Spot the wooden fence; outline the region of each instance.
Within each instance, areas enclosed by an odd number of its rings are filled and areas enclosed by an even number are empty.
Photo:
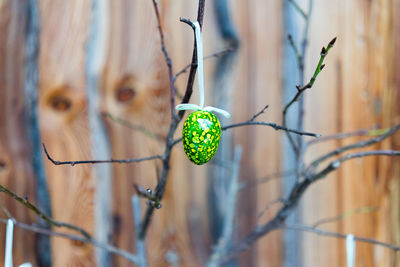
[[[134,183],[146,188],[155,188],[162,163],[158,160],[132,164],[55,166],[43,154],[41,143],[45,144],[50,154],[57,160],[115,159],[143,157],[162,153],[170,119],[169,88],[168,73],[160,46],[157,24],[151,0],[0,0],[0,184],[36,203],[56,220],[78,225],[103,242],[108,242],[133,253],[135,244],[131,196],[135,194]],[[306,61],[306,78],[311,77],[319,57],[320,49],[336,35],[338,40],[326,59],[326,66],[312,89],[305,93],[305,130],[325,135],[368,128],[378,124],[382,129],[400,122],[400,52],[400,0],[350,1],[314,0],[313,4]],[[233,118],[222,123],[246,121],[268,103],[270,108],[259,119],[280,124],[282,120],[282,108],[288,96],[296,93],[296,59],[286,39],[288,32],[298,39],[304,26],[302,18],[287,1],[250,0],[246,1],[229,1],[231,16],[241,46],[224,76],[218,76],[219,58],[205,60],[206,101],[230,110]],[[226,178],[231,173],[216,160],[202,167],[190,164],[180,145],[173,150],[167,190],[160,210],[156,210],[146,240],[150,267],[176,263],[180,266],[200,266],[205,264],[219,232],[226,194]],[[371,238],[400,246],[400,166],[398,158],[369,157],[349,162],[307,191],[295,215],[299,223],[310,225],[321,219],[348,213],[362,207],[372,211],[355,214],[322,226],[327,230]],[[305,233],[277,230],[262,238],[238,259],[245,266],[345,266],[345,240]],[[240,181],[249,182],[283,170],[287,165],[284,133],[265,127],[246,126],[223,133],[219,157],[227,160],[232,157],[234,147],[239,144],[243,149],[240,167]],[[119,256],[108,257],[87,243],[55,237],[49,239],[16,227],[14,242],[14,264],[30,261],[35,265],[46,263],[46,244],[51,246],[52,266],[94,266],[99,258],[102,266],[129,266],[130,262]],[[193,43],[192,29],[179,21],[179,17],[196,19],[198,1],[163,1],[159,2],[167,49],[171,57],[175,73],[191,62]],[[255,227],[271,218],[280,206],[275,204],[257,219],[268,203],[280,197],[286,190],[281,178],[239,191],[233,240],[238,241]],[[399,254],[386,248],[369,244],[357,243],[356,266],[397,266],[400,261]],[[214,1],[207,1],[203,28],[205,55],[224,49],[229,45],[221,36]],[[8,196],[0,194],[0,203],[20,222],[37,223],[37,216]],[[314,145],[306,154],[306,162],[334,148],[359,140],[359,136]],[[400,149],[400,138],[399,134],[376,145],[377,149]],[[187,77],[185,72],[176,82],[178,95],[184,93]],[[5,225],[0,223],[0,261],[3,261]],[[129,128],[117,119],[129,122],[135,129]],[[299,1],[306,11],[308,1]],[[67,233],[71,230],[52,228]],[[192,102],[198,102],[195,92]]]

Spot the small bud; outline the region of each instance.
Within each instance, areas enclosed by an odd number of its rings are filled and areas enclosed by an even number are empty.
[[[321,50],[321,55],[325,55],[326,53],[326,49],[324,46]]]
[[[330,41],[328,45],[331,46],[333,46],[335,44],[337,37],[334,38]]]
[[[322,64],[320,68],[320,72],[325,66],[325,64]]]
[[[301,91],[301,86],[300,85],[296,85],[297,90],[300,91]]]

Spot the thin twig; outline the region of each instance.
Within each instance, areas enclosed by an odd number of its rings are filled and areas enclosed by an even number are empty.
[[[194,41],[194,43],[192,59],[186,88],[185,93],[181,102],[182,104],[187,103],[188,103],[193,92],[193,87],[195,79],[195,75],[197,70],[197,50],[196,41]],[[205,0],[199,0],[198,9],[197,20],[199,24],[201,28],[203,24],[204,12],[205,4]],[[185,112],[186,111],[182,110],[178,112],[179,122],[181,118],[182,118]],[[192,29],[195,25],[191,25]]]
[[[282,172],[273,173],[261,178],[257,178],[253,180],[245,181],[241,182],[240,186],[240,190],[253,186],[256,186],[265,183],[267,183],[273,180],[285,178],[289,176],[294,175],[296,172],[297,171],[293,169],[288,171]]]
[[[113,163],[135,163],[157,159],[162,159],[162,155],[155,155],[147,157],[139,158],[123,159],[119,159],[99,160],[94,160],[74,161],[57,161],[52,158],[48,152],[45,145],[43,144],[42,143],[44,151],[48,159],[49,160],[55,165],[69,165],[73,166],[81,164],[92,164]]]
[[[306,143],[306,147],[322,142],[336,140],[344,139],[349,137],[360,136],[367,136],[365,135],[371,136],[371,132],[373,133],[372,136],[376,136],[376,130],[380,130],[375,128],[371,129],[365,129],[348,132],[343,133],[339,133],[330,135],[326,135],[318,139],[314,139],[309,141]],[[380,132],[379,136],[380,135],[383,134],[389,130],[384,128],[384,132]]]
[[[89,239],[81,236],[69,234],[64,233],[50,230],[39,226],[26,224],[13,219],[14,225],[22,229],[33,232],[45,235],[65,238],[71,240],[79,241],[90,244],[94,246],[105,250],[116,255],[123,257],[131,262],[136,263],[138,262],[137,256],[126,251],[120,249],[112,245],[102,243],[94,239]],[[5,224],[7,223],[7,219],[0,218],[0,222]]]
[[[167,182],[170,165],[171,149],[173,148],[174,144],[173,136],[179,124],[182,119],[184,114],[184,110],[181,110],[176,117],[175,115],[170,123],[169,131],[168,131],[165,149],[162,158],[162,169],[160,177],[154,193],[159,202],[162,200],[165,190]],[[188,103],[192,94],[195,75],[197,68],[197,64],[193,65],[197,60],[196,46],[194,46],[193,54],[192,59],[192,64],[189,75],[186,89],[185,94],[182,100],[181,104]],[[145,237],[153,215],[155,208],[153,205],[149,205],[145,213],[144,218],[142,221],[141,228],[138,236],[142,241]],[[205,0],[199,0],[198,13],[197,20],[202,27],[204,15]]]
[[[336,37],[330,41],[327,48],[323,47],[320,54],[320,59],[318,63],[315,71],[312,77],[308,83],[302,87],[299,85],[296,86],[297,92],[295,96],[286,105],[283,110],[283,126],[287,127],[286,116],[288,110],[295,102],[299,100],[302,94],[308,89],[312,88],[313,85],[318,75],[324,67],[323,62],[330,49],[332,48],[336,40]],[[308,15],[306,22],[305,30],[303,35],[302,48],[300,53],[298,49],[290,35],[289,36],[289,41],[292,47],[294,47],[297,56],[300,75],[300,82],[302,83],[304,79],[304,61],[306,50],[308,38],[309,23],[310,19]],[[302,139],[298,138],[298,144],[296,144],[292,136],[287,132],[286,133],[292,148],[295,152],[297,158],[297,162],[300,163],[300,159],[303,148],[303,143]],[[297,127],[300,131],[303,127],[304,104],[302,99],[299,106],[298,123]],[[313,1],[310,0],[309,7],[309,15],[311,14]]]
[[[313,227],[304,225],[296,224],[286,224],[283,226],[287,229],[295,230],[299,231],[310,232],[314,233],[318,235],[336,237],[334,238],[339,238],[346,239],[347,235],[348,234],[345,234],[334,232],[327,231],[323,230]],[[400,247],[390,244],[379,241],[376,240],[376,239],[360,237],[355,236],[354,239],[357,241],[385,247],[390,249],[394,251],[400,251]]]
[[[308,136],[318,138],[319,138],[323,135],[320,134],[308,132],[300,131],[282,126],[275,123],[263,122],[256,122],[249,120],[248,121],[240,123],[232,124],[221,127],[221,130],[224,131],[233,128],[246,126],[253,125],[266,126],[271,127],[276,130],[280,130],[292,133],[299,135]],[[182,138],[178,138],[172,142],[172,146],[174,146],[182,141]]]
[[[339,168],[342,163],[351,159],[372,156],[400,156],[400,151],[386,150],[377,150],[371,151],[350,154],[332,162],[324,169],[317,173],[308,176],[294,185],[288,197],[286,198],[283,206],[272,219],[263,225],[254,229],[250,234],[232,248],[225,256],[221,258],[220,263],[226,262],[230,259],[236,257],[241,252],[247,249],[252,244],[263,236],[272,231],[282,227],[290,213],[290,211],[294,209],[303,195],[310,185],[326,176],[333,171]]]
[[[251,122],[253,121],[259,116],[264,113],[264,112],[269,106],[270,105],[266,105],[263,109],[254,115],[253,116],[249,121]]]
[[[234,49],[233,47],[229,47],[227,48],[226,48],[211,54],[204,57],[203,56],[203,60],[219,57],[231,52],[235,50]],[[187,70],[193,65],[198,63],[191,63],[189,64],[188,64],[177,73],[176,73],[174,77],[174,81],[181,75],[187,72]]]
[[[292,104],[298,100],[300,96],[306,89],[311,89],[319,73],[321,72],[325,65],[324,66],[323,62],[329,51],[333,46],[336,40],[335,36],[329,43],[327,47],[323,47],[320,54],[320,59],[315,70],[313,75],[310,80],[306,85],[302,86],[298,85],[296,87],[298,91],[296,94],[289,103],[287,103],[283,111],[283,115],[285,116],[288,110]]]
[[[274,200],[269,202],[263,209],[262,211],[258,213],[257,218],[258,219],[259,219],[264,215],[266,211],[270,209],[273,205],[280,203],[284,203],[285,200],[282,198],[278,198]]]
[[[58,221],[55,220],[49,217],[45,214],[33,204],[29,201],[27,197],[25,198],[19,196],[15,193],[4,186],[0,184],[0,192],[3,192],[19,202],[32,211],[49,224],[58,227],[64,227],[78,232],[88,239],[91,239],[91,235],[88,232],[81,228],[71,224]]]
[[[373,151],[368,151],[350,154],[347,155],[329,163],[328,166],[319,172],[310,176],[308,174],[307,179],[313,182],[322,178],[323,178],[330,173],[335,170],[339,168],[343,162],[353,159],[357,158],[361,158],[371,156],[400,156],[400,151],[390,150],[371,150]]]
[[[168,54],[165,43],[163,30],[162,30],[160,14],[158,7],[157,1],[153,0],[153,5],[157,20],[160,39],[161,45],[161,49],[164,55],[165,60],[168,68],[169,77],[170,85],[170,95],[171,115],[171,119],[173,120],[175,116],[175,94],[174,77],[173,73],[172,62]]]
[[[288,37],[289,43],[293,50],[295,54],[297,59],[298,67],[301,70],[305,69],[304,68],[304,60],[302,55],[300,51],[294,41],[292,35],[289,34]]]
[[[288,2],[292,4],[292,5],[302,16],[306,21],[308,18],[308,16],[304,10],[300,7],[296,1],[292,0],[288,0]]]
[[[316,168],[319,164],[328,159],[334,156],[336,156],[346,151],[358,148],[362,148],[367,147],[380,142],[391,136],[399,130],[400,130],[400,123],[388,130],[383,134],[373,138],[355,143],[342,147],[336,149],[319,157],[312,162],[306,169],[306,172],[308,172],[312,169]]]
[[[254,125],[267,126],[271,127],[276,130],[280,130],[292,133],[303,136],[309,136],[317,138],[321,137],[321,135],[319,134],[308,132],[300,131],[293,129],[289,129],[291,128],[284,127],[275,123],[261,122],[248,121],[246,122],[232,124],[222,127],[222,131],[232,128],[240,127],[245,126]]]
[[[147,136],[160,141],[164,141],[165,139],[165,137],[159,134],[157,134],[144,127],[140,125],[136,125],[128,121],[118,117],[114,116],[111,114],[107,112],[102,112],[101,114],[106,118],[108,118],[114,122],[124,126],[130,129],[141,132],[142,133]]]
[[[379,207],[361,207],[354,210],[349,211],[345,212],[344,213],[333,217],[325,218],[319,220],[312,224],[312,227],[315,228],[323,224],[335,222],[339,221],[357,214],[364,213],[368,213],[373,212],[379,210]]]

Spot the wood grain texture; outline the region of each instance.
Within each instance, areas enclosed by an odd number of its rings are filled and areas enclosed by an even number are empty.
[[[57,159],[62,160],[91,158],[91,146],[87,113],[87,103],[85,74],[86,44],[88,36],[91,1],[54,1],[39,1],[40,21],[39,89],[39,107],[40,127],[43,140],[52,156]],[[78,225],[90,233],[94,233],[94,212],[93,205],[96,179],[93,172],[93,167],[89,165],[73,166],[55,166],[46,160],[46,170],[48,178],[53,217],[58,220]],[[94,266],[94,261],[93,249],[90,245],[57,238],[52,238],[52,244],[53,266]]]
[[[15,1],[0,1],[0,8],[0,126],[0,183],[20,195],[29,197],[32,202],[35,198],[35,194],[34,190],[35,186],[33,170],[31,165],[30,148],[24,114],[24,45],[26,16],[25,18],[27,5],[25,2]],[[30,233],[28,234],[20,229],[14,229],[14,264],[20,264],[29,261],[35,264],[35,259],[34,250],[30,249],[34,246],[34,234]],[[35,216],[20,204],[4,194],[0,194],[0,205],[10,211],[13,216],[18,220],[29,223],[35,220]],[[4,242],[5,224],[0,226],[1,239],[0,244],[0,262],[4,262]],[[3,219],[6,215],[1,211],[1,216]]]
[[[305,80],[313,73],[321,47],[335,36],[339,38],[326,60],[326,66],[312,89],[306,92],[306,130],[326,135],[365,128],[378,124],[384,128],[399,122],[400,79],[398,74],[400,70],[400,0],[352,1],[326,1],[314,1]],[[79,160],[93,158],[92,132],[88,114],[87,71],[89,33],[92,26],[92,0],[40,0],[39,112],[40,128],[43,140],[52,156],[58,160]],[[101,62],[97,79],[100,110],[92,109],[94,116],[106,112],[165,138],[170,120],[169,85],[167,69],[161,50],[154,11],[151,0],[103,0],[108,4],[103,20],[104,47],[97,52]],[[257,119],[280,123],[283,98],[282,79],[287,73],[283,73],[284,10],[282,1],[251,0],[247,1],[228,1],[241,43],[231,74],[221,89],[213,79],[218,60],[209,59],[205,62],[206,104],[223,103],[232,108],[233,122],[244,122],[268,103],[270,108]],[[311,224],[317,220],[337,215],[356,208],[378,206],[379,211],[355,215],[336,223],[324,225],[324,229],[373,238],[400,246],[399,210],[400,178],[399,159],[369,158],[345,163],[339,171],[314,185],[306,194],[299,208],[302,223]],[[182,266],[203,266],[211,251],[217,222],[212,214],[214,207],[224,208],[224,190],[217,191],[218,199],[210,199],[210,174],[221,167],[219,162],[211,161],[207,166],[193,166],[186,157],[179,143],[173,150],[170,173],[162,209],[156,211],[148,232],[147,243],[150,266],[164,266],[168,264]],[[0,0],[0,182],[22,195],[34,196],[34,182],[26,126],[23,117],[24,95],[23,91],[24,45],[26,4],[22,1]],[[97,178],[92,166],[54,166],[46,161],[53,218],[78,225],[91,233],[95,231],[95,206]],[[160,160],[139,163],[112,165],[112,243],[123,249],[134,252],[134,234],[131,200],[135,184],[154,190],[161,168]],[[243,147],[240,181],[248,182],[279,171],[281,166],[283,133],[267,128],[242,127],[223,134]],[[193,46],[193,30],[179,21],[179,16],[195,20],[198,1],[179,1],[159,0],[159,5],[167,49],[171,57],[175,74],[190,62]],[[269,203],[282,195],[281,182],[277,180],[243,189],[239,194],[233,242],[238,241],[256,226],[270,219],[280,204],[273,206],[258,220],[257,215]],[[130,129],[104,116],[111,158],[135,158],[163,153],[164,140],[157,140],[142,131]],[[313,235],[301,234],[301,266],[345,266],[345,241]],[[239,266],[283,266],[285,251],[282,231],[276,231],[258,241],[249,251],[239,257]],[[52,243],[53,266],[96,266],[94,249],[89,245],[53,238]],[[391,251],[365,244],[357,244],[356,266],[399,266],[400,256]],[[204,27],[204,55],[223,49],[225,45],[217,28],[213,5],[207,0]],[[14,249],[15,264],[28,260],[35,263],[33,252],[33,235],[17,230]],[[356,138],[341,141],[329,142],[315,146],[307,152],[306,162],[335,147],[355,142]],[[11,199],[0,196],[1,202],[21,221],[32,222],[35,218]],[[400,138],[398,134],[391,139],[374,147],[381,149],[400,149]],[[176,82],[178,92],[183,93],[188,77],[184,73]],[[113,256],[112,266],[132,266],[126,260]],[[231,90],[227,99],[220,99],[217,90]],[[198,103],[197,83],[190,103]],[[4,242],[0,241],[0,261],[3,260]],[[181,129],[177,129],[175,138],[181,137]],[[309,1],[299,1],[301,5]]]
[[[263,1],[255,2],[244,1],[239,4],[232,5],[235,20],[241,40],[239,51],[239,57],[235,71],[235,106],[233,121],[238,122],[247,120],[269,103],[270,108],[256,120],[265,121],[263,120],[279,122],[281,118],[281,82],[278,78],[281,74],[281,67],[282,27],[280,23],[282,19],[282,3]],[[258,128],[247,127],[239,129],[234,129],[234,142],[243,145],[243,152],[241,170],[241,180],[249,182],[279,171],[280,163],[280,140],[281,134],[268,128]],[[239,238],[247,233],[256,225],[267,221],[273,214],[274,208],[267,211],[258,221],[255,219],[258,213],[262,211],[268,203],[281,196],[280,191],[279,180],[245,189],[238,195],[239,206],[237,211]],[[276,232],[261,240],[247,257],[243,258],[241,264],[245,265],[250,262],[255,266],[279,266],[281,262],[281,247],[280,243],[281,235]]]
[[[399,121],[392,115],[395,110],[394,87],[391,83],[393,75],[392,55],[393,17],[390,12],[394,6],[394,1],[341,1],[337,2],[315,1],[311,27],[311,38],[307,71],[310,76],[319,55],[315,52],[334,36],[338,36],[338,42],[328,57],[325,69],[315,86],[307,96],[307,129],[325,134],[350,131],[367,128],[377,124],[381,127],[390,127]],[[391,235],[396,235],[396,230],[387,231],[392,223],[391,216],[392,205],[397,205],[390,190],[396,191],[398,176],[394,173],[399,159],[381,158],[376,157],[357,160],[345,164],[339,171],[311,189],[302,204],[303,223],[312,223],[321,218],[332,217],[360,207],[380,207],[378,212],[355,215],[342,221],[323,226],[326,229],[368,237],[392,243]],[[304,238],[305,246],[303,264],[307,266],[343,266],[346,260],[344,240],[326,239],[306,234]],[[357,244],[356,266],[395,266],[395,252],[366,244]],[[314,158],[323,151],[354,142],[358,138],[351,138],[320,146],[309,152],[308,158]],[[388,141],[373,147],[377,149],[387,149],[394,148]]]
[[[112,154],[113,158],[140,157],[163,153],[164,140],[169,126],[170,115],[168,76],[166,65],[161,50],[156,19],[151,1],[138,1],[126,0],[110,2],[110,23],[108,48],[101,87],[103,98],[102,110],[131,123],[145,128],[156,135],[162,136],[163,140],[156,140],[142,133],[108,121],[108,130],[112,147]],[[156,212],[149,230],[147,245],[150,255],[149,264],[157,266],[165,264],[167,253],[176,253],[179,257],[179,264],[185,265],[195,256],[191,256],[185,209],[188,197],[185,192],[187,176],[179,174],[184,180],[177,183],[177,173],[182,172],[172,166],[166,193],[162,203],[164,207]],[[130,202],[131,195],[135,193],[133,186],[135,184],[154,190],[161,168],[161,161],[152,161],[141,164],[121,165],[114,165],[114,181],[113,186],[114,204],[114,235],[113,240],[123,249],[131,250],[134,246],[134,231]],[[166,2],[160,2],[160,7],[162,24],[164,31],[168,32],[164,19],[169,10]],[[115,257],[115,264],[121,266],[130,265],[125,260]],[[171,45],[170,37],[166,38],[169,52]]]

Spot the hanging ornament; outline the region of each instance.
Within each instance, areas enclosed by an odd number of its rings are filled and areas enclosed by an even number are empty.
[[[203,61],[203,55],[201,29],[199,23],[194,21],[198,63],[198,84],[200,100],[200,105],[190,104],[181,104],[176,106],[176,110],[195,110],[195,112],[191,113],[186,120],[183,127],[182,137],[184,150],[189,159],[194,163],[198,165],[201,165],[209,161],[215,154],[219,145],[221,134],[221,128],[219,120],[213,113],[218,113],[230,119],[230,114],[224,110],[210,106],[204,107],[204,84]]]

